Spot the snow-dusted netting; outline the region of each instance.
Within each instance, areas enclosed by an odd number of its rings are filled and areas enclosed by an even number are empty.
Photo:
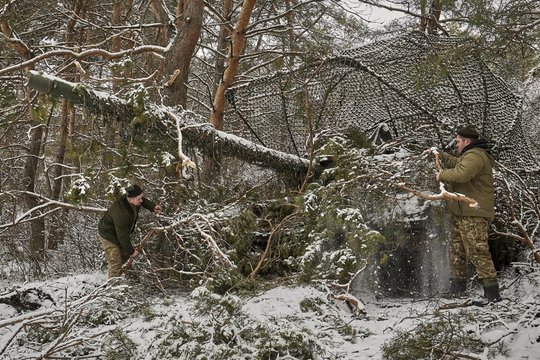
[[[441,146],[450,141],[457,126],[464,124],[474,124],[482,135],[493,142],[493,149],[498,160],[516,169],[538,169],[538,163],[523,132],[521,120],[521,98],[511,92],[506,83],[494,74],[471,54],[465,40],[457,38],[432,37],[419,32],[404,35],[342,52],[339,56],[328,59],[322,64],[287,73],[280,73],[248,82],[231,89],[228,93],[229,105],[225,130],[272,148],[300,156],[305,155],[309,129],[306,112],[305,83],[312,103],[311,122],[315,134],[325,130],[343,130],[354,128],[374,136],[383,135],[394,137],[421,137]],[[382,129],[388,129],[386,134],[377,134]]]

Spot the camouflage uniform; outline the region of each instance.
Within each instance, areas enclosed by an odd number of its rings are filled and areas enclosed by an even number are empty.
[[[479,217],[455,217],[453,226],[451,246],[451,254],[450,258],[451,268],[451,279],[464,279],[468,278],[468,263],[469,261],[475,266],[479,279],[496,279],[496,273],[492,259],[489,251],[488,242],[488,230],[489,222],[487,219]]]
[[[100,241],[101,247],[104,251],[108,266],[108,278],[119,277],[122,273],[122,265],[129,259],[129,255],[128,257],[123,256],[119,247],[111,242],[101,237],[100,236]]]
[[[485,147],[485,141],[480,139],[465,147],[459,157],[454,156],[443,152],[440,157],[448,168],[440,172],[439,179],[447,183],[449,191],[459,193],[474,199],[478,202],[478,207],[471,207],[462,202],[450,201],[448,205],[454,219],[454,223],[452,236],[450,261],[451,267],[451,282],[465,284],[468,274],[468,264],[469,260],[476,268],[476,272],[483,285],[488,298],[494,297],[499,299],[496,273],[489,249],[488,242],[488,227],[494,216],[494,191],[492,170],[494,160]]]

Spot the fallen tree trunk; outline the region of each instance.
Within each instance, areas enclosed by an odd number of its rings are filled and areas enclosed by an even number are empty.
[[[206,122],[197,122],[196,116],[187,116],[188,112],[174,115],[181,120],[180,128],[185,138],[191,146],[195,146],[209,156],[218,155],[235,157],[255,165],[276,170],[278,172],[302,176],[307,173],[309,163],[308,159],[285,153],[259,145],[237,136],[216,129],[210,124]],[[153,126],[162,126],[164,131],[170,132],[176,126],[164,126],[172,121],[170,114],[172,110],[151,104],[145,104],[143,111],[138,110],[137,104],[133,104],[126,100],[107,93],[94,90],[80,84],[69,82],[60,78],[30,70],[28,77],[28,86],[33,89],[57,97],[63,97],[97,115],[116,120],[127,126],[137,117],[142,117]]]

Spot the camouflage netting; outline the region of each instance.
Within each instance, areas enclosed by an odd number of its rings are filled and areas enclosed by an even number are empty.
[[[505,82],[495,75],[481,62],[473,56],[464,39],[427,36],[419,32],[413,32],[346,51],[318,65],[286,73],[280,73],[248,82],[231,89],[227,95],[229,103],[225,130],[274,149],[301,156],[307,154],[308,125],[306,113],[304,84],[306,83],[312,104],[311,121],[315,134],[327,130],[342,131],[353,127],[373,137],[420,137],[436,145],[444,145],[451,139],[458,125],[473,124],[485,138],[492,141],[494,153],[498,160],[514,169],[536,172],[539,167],[528,140],[524,135],[521,120],[521,98],[513,93]]]

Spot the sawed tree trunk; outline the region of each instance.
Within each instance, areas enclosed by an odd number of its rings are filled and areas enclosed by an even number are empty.
[[[309,164],[307,159],[282,152],[262,146],[239,137],[216,129],[208,123],[194,123],[183,118],[184,122],[180,124],[183,137],[192,145],[211,156],[217,152],[226,156],[236,157],[250,163],[266,168],[270,168],[285,174],[301,176],[306,174]],[[41,91],[53,96],[62,97],[82,106],[89,111],[124,124],[129,124],[135,116],[134,107],[124,100],[112,95],[106,97],[101,93],[96,92],[77,84],[66,81],[56,77],[43,75],[31,70],[29,74],[28,86],[36,90]],[[165,131],[172,131],[171,127],[164,124],[170,121],[170,116],[165,109],[149,104],[146,109],[146,115],[150,124]],[[314,170],[319,171],[318,167]]]

